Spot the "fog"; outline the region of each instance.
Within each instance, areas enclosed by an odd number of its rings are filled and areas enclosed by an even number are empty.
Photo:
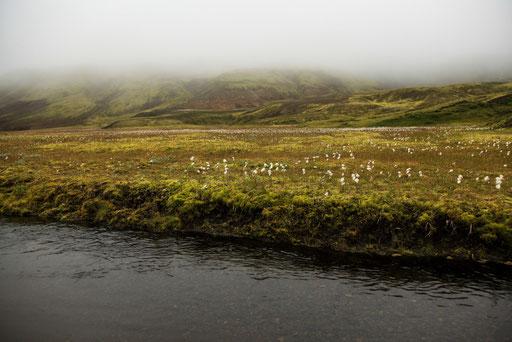
[[[88,67],[110,70],[144,69],[172,71],[179,74],[197,76],[244,68],[310,68],[341,71],[365,78],[390,82],[426,84],[463,81],[511,79],[512,72],[512,0],[372,1],[367,0],[341,1],[280,1],[176,0],[172,1],[156,0],[95,0],[81,1],[59,0],[0,0],[0,74],[27,70],[58,69]]]

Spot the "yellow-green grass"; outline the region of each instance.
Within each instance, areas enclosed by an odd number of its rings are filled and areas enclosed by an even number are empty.
[[[145,130],[117,131],[77,130],[4,133],[0,135],[0,214],[7,216],[49,217],[60,220],[85,220],[112,227],[154,230],[196,231],[220,235],[239,236],[311,246],[320,246],[346,251],[385,254],[408,254],[508,262],[512,257],[512,130],[479,130],[466,128],[346,130],[326,129],[268,128],[228,129],[201,130]]]

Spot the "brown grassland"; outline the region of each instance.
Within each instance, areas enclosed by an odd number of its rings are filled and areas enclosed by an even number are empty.
[[[201,232],[214,235],[237,236],[352,252],[387,255],[410,255],[510,262],[512,257],[512,131],[466,128],[324,129],[279,127],[269,128],[166,130],[67,130],[10,132],[0,133],[0,215],[45,218],[67,221],[86,221],[111,227],[163,231]]]

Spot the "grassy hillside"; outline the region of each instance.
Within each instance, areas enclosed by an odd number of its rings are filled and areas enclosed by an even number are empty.
[[[407,88],[358,94],[345,97],[308,98],[304,99],[275,103],[241,115],[238,122],[245,124],[296,124],[305,126],[330,127],[385,126],[463,125],[489,125],[500,121],[512,113],[512,83],[475,83],[440,87],[420,88]]]
[[[316,71],[272,70],[244,70],[222,74],[215,78],[188,80],[158,75],[110,77],[99,74],[39,75],[0,81],[0,130],[11,130],[71,126],[106,127],[147,125],[202,124],[226,124],[235,120],[231,115],[224,115],[225,111],[253,109],[277,100],[297,98],[313,95],[320,96],[338,94],[348,94],[355,91],[371,89],[375,85],[346,77],[333,76]],[[204,110],[214,113],[205,117]]]
[[[373,85],[345,78],[336,77],[325,73],[316,71],[268,70],[245,70],[222,74],[214,80],[191,100],[185,106],[189,108],[215,110],[229,110],[259,107],[271,101],[302,98],[310,96],[321,96],[347,94],[364,89],[370,89]]]
[[[76,77],[46,77],[39,79],[30,79],[15,83],[4,83],[0,88],[0,129],[24,129],[82,125],[91,126],[101,126],[113,120],[131,116],[136,113],[150,109],[155,109],[174,106],[187,100],[190,96],[189,92],[185,89],[183,81],[169,78],[108,78],[100,76],[92,77]]]
[[[189,80],[159,75],[110,77],[98,74],[70,74],[66,76],[49,75],[0,82],[0,130],[12,130],[63,127],[117,128],[132,127],[208,125],[292,125],[320,127],[460,125],[487,125],[510,126],[512,122],[512,83],[482,83],[462,84],[440,87],[407,88],[390,90],[376,90],[376,84],[347,77],[317,71],[299,70],[242,70],[223,74],[213,78]]]

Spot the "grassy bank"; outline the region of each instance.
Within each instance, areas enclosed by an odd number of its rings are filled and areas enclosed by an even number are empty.
[[[438,255],[464,259],[512,261],[512,189],[509,184],[512,173],[512,132],[504,130],[438,129],[388,129],[361,131],[322,129],[236,129],[173,131],[88,131],[7,133],[0,135],[0,213],[5,216],[49,217],[58,220],[85,220],[118,228],[154,230],[198,231],[216,235],[239,236],[311,246],[320,246],[347,251],[383,254]]]

